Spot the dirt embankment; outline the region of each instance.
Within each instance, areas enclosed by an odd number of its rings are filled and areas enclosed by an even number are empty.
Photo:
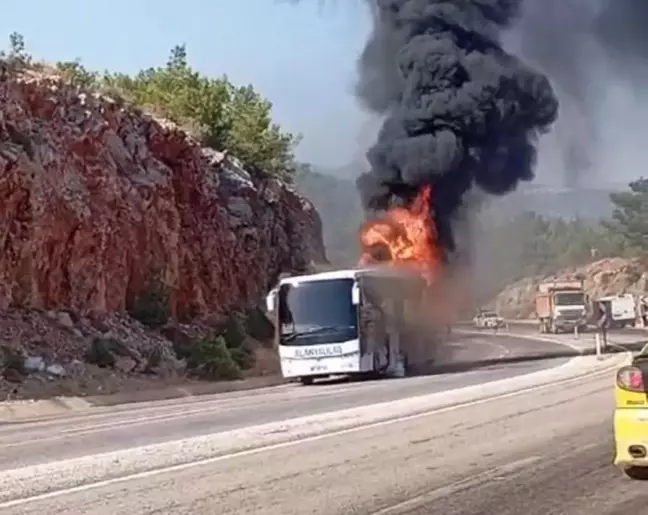
[[[193,322],[200,320],[199,336],[209,334],[209,327],[219,324],[233,311],[245,311],[255,306],[280,273],[308,270],[312,263],[325,260],[320,219],[312,204],[283,183],[262,173],[250,173],[234,158],[201,146],[177,126],[154,118],[115,99],[78,90],[49,73],[10,69],[0,62],[0,235],[2,246],[0,257],[0,396],[9,392],[20,397],[28,381],[43,383],[43,392],[52,384],[76,378],[68,388],[95,394],[106,389],[116,392],[125,382],[148,383],[172,376],[183,377],[188,357],[178,355],[178,334],[190,334]],[[163,288],[171,323],[154,331],[129,317],[126,309],[138,303],[154,282]],[[101,366],[86,364],[91,350],[108,355]],[[181,332],[167,330],[181,322],[185,324]]]
[[[546,280],[557,279],[561,280],[584,279],[585,289],[591,298],[596,298],[611,294],[628,293],[639,295],[645,295],[648,291],[648,267],[645,262],[640,259],[608,258],[580,267],[571,268],[549,276],[539,276],[525,278],[510,285],[501,291],[490,304],[505,317],[510,318],[526,319],[534,318],[534,301],[538,283]]]

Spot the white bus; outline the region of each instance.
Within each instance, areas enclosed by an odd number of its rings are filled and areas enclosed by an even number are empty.
[[[406,339],[411,343],[414,339],[404,316],[409,304],[418,306],[425,284],[422,275],[388,267],[341,270],[284,278],[267,297],[267,307],[275,324],[275,342],[279,353],[282,375],[286,378],[299,380],[304,384],[311,384],[315,379],[339,375],[372,374],[380,375],[387,374],[401,376],[407,372],[409,357],[403,344]]]

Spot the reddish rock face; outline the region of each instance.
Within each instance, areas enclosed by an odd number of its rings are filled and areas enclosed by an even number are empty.
[[[68,308],[100,312],[124,310],[128,302],[141,291],[155,273],[171,290],[172,311],[179,316],[226,312],[258,300],[281,272],[306,269],[312,261],[325,260],[319,216],[312,205],[276,179],[254,177],[218,152],[202,148],[180,130],[104,97],[83,94],[50,76],[28,72],[3,74],[0,81],[0,309],[15,306],[49,309]]]

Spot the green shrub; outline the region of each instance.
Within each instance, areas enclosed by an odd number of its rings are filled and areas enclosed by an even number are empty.
[[[63,76],[68,81],[72,84],[81,88],[89,88],[97,86],[98,82],[98,74],[87,69],[82,65],[79,59],[72,61],[56,62],[56,68]]]
[[[204,379],[215,380],[229,380],[241,378],[241,372],[250,368],[254,365],[255,353],[245,332],[245,317],[239,313],[233,313],[227,319],[211,336],[195,340],[174,339],[174,350],[177,357],[185,360],[189,372]]]
[[[15,371],[22,375],[27,375],[27,371],[25,365],[25,358],[21,351],[3,345],[0,349],[0,368],[10,369]]]
[[[85,361],[91,364],[97,365],[101,368],[111,368],[115,366],[116,362],[116,357],[113,351],[113,342],[111,339],[101,338],[94,338],[86,352]]]
[[[102,368],[111,368],[115,366],[117,361],[117,357],[127,357],[139,362],[137,354],[132,351],[126,344],[114,338],[108,337],[98,337],[93,339],[85,354],[85,360],[89,363],[94,364]]]
[[[209,337],[196,341],[187,358],[187,368],[195,374],[205,379],[218,380],[230,380],[239,379],[241,372],[241,368],[228,348],[226,344],[225,339],[221,336]]]
[[[272,323],[260,308],[253,308],[246,313],[245,322],[245,332],[250,336],[255,339],[263,342],[272,339],[274,335],[274,327]]]
[[[237,364],[241,370],[246,370],[250,368],[254,365],[254,351],[249,345],[245,328],[245,316],[240,313],[233,313],[219,329],[217,332],[224,340],[232,358]]]
[[[165,324],[170,319],[169,292],[158,278],[151,280],[143,292],[135,298],[131,305],[128,307],[128,311],[131,316],[143,324],[151,328],[158,328]]]
[[[152,374],[162,365],[163,359],[163,355],[161,347],[153,347],[148,353],[146,357],[147,361],[144,369],[144,373]]]

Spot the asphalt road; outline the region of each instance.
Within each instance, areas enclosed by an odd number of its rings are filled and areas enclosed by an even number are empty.
[[[608,337],[613,343],[615,339],[626,340],[629,338],[639,341],[643,340],[648,342],[648,329],[627,327],[622,329],[612,329],[608,330]],[[522,322],[514,320],[508,320],[507,322],[511,331],[521,335],[539,335],[537,323]],[[591,337],[598,331],[595,327],[590,326],[583,336],[584,338]],[[459,323],[457,327],[470,329],[474,328],[474,324],[470,322]]]
[[[137,404],[131,406],[102,408],[93,413],[59,417],[41,421],[0,425],[0,471],[50,461],[63,459],[224,431],[296,417],[406,398],[509,377],[557,365],[566,360],[535,360],[513,364],[491,365],[491,361],[546,353],[565,352],[565,346],[545,344],[522,338],[500,338],[467,336],[456,336],[440,358],[440,363],[452,363],[467,371],[460,373],[444,373],[411,378],[356,382],[326,382],[307,387],[292,384],[260,390]]]
[[[513,487],[523,474],[529,474],[528,482],[555,479],[552,471],[540,476],[535,472],[556,466],[551,457],[577,460],[590,467],[596,458],[601,474],[619,479],[610,466],[609,423],[610,377],[567,390],[561,389],[535,394],[533,399],[495,401],[394,424],[382,425],[343,436],[335,436],[164,473],[155,473],[123,483],[109,483],[102,487],[79,491],[10,508],[0,506],[0,513],[139,514],[150,513],[235,514],[368,514],[434,490],[434,512],[465,513],[507,513],[496,503],[487,510],[483,509],[493,494],[484,497],[483,491],[494,485]],[[416,396],[511,377],[561,364],[565,359],[523,361],[514,364],[479,366],[481,362],[564,351],[561,346],[518,338],[460,337],[447,351],[444,359],[465,363],[466,372],[402,379],[324,384],[307,387],[292,385],[255,391],[103,409],[91,414],[0,426],[0,473],[16,468],[226,431],[258,424]],[[509,513],[534,513],[522,498],[531,494],[521,482],[514,488],[523,503]],[[416,513],[414,502],[384,513]],[[576,433],[588,442],[584,447],[575,441]],[[582,514],[605,513],[588,508]],[[591,422],[596,431],[584,431]],[[541,508],[537,515],[553,513]],[[454,507],[454,499],[466,498]],[[504,500],[512,496],[503,489]]]
[[[8,515],[72,514],[115,515],[125,514],[268,515],[420,515],[432,513],[451,515],[619,515],[645,512],[648,496],[645,484],[627,479],[612,465],[611,415],[613,404],[611,384],[612,372],[575,381],[572,385],[551,386],[534,392],[497,399],[347,433],[231,457],[170,472],[160,472],[0,510]]]

